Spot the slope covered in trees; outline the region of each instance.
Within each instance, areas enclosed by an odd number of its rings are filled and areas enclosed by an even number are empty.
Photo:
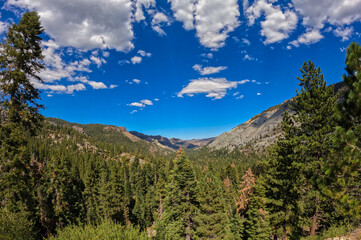
[[[38,103],[39,93],[30,82],[43,67],[40,43],[42,30],[37,13],[29,12],[24,14],[19,24],[12,24],[0,49],[1,82],[0,175],[0,239],[204,239],[299,239],[335,229],[351,228],[361,224],[361,164],[360,160],[361,102],[361,46],[355,42],[350,45],[346,54],[346,73],[344,77],[345,90],[342,98],[334,94],[333,86],[328,86],[321,72],[311,61],[303,63],[299,80],[300,91],[290,104],[293,114],[284,113],[279,136],[275,144],[261,154],[257,154],[252,145],[230,151],[201,149],[188,156],[181,148],[177,151],[176,156],[159,154],[155,151],[150,151],[147,144],[132,143],[122,135],[106,130],[104,126],[92,125],[79,129],[58,120],[44,121],[38,111],[42,106]]]

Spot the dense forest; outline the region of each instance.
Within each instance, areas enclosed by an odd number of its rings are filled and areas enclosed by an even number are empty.
[[[333,85],[327,85],[320,69],[310,61],[305,62],[301,69],[299,80],[299,90],[291,105],[294,114],[285,112],[281,126],[282,132],[275,144],[262,151],[258,151],[249,146],[243,149],[209,151],[205,147],[189,153],[179,149],[175,154],[150,152],[146,145],[128,144],[111,136],[105,136],[98,132],[91,136],[82,133],[69,126],[46,119],[38,112],[43,107],[39,102],[40,93],[31,83],[31,78],[39,79],[38,74],[44,67],[42,62],[41,35],[43,31],[37,12],[28,12],[23,14],[21,21],[10,26],[0,47],[0,92],[0,239],[202,239],[322,239],[332,235],[341,235],[359,226],[361,219],[361,48],[355,41],[347,48],[342,90],[335,94]]]

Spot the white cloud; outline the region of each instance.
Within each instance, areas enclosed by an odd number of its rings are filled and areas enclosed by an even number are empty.
[[[137,84],[141,83],[141,80],[137,79],[133,79],[133,82]]]
[[[272,3],[265,0],[256,0],[252,6],[248,7],[248,1],[245,7],[246,7],[245,14],[247,16],[248,20],[250,26],[254,25],[256,19],[260,18],[264,13],[265,20],[260,22],[262,27],[261,34],[262,36],[266,37],[265,44],[269,44],[281,41],[288,38],[290,33],[296,28],[298,20],[296,13],[290,10],[281,11],[280,6],[274,5]]]
[[[143,50],[138,50],[138,52],[137,53],[143,57],[147,56],[145,57],[151,57],[152,54],[150,53],[148,53]]]
[[[195,4],[196,0],[168,0],[168,2],[171,2],[171,8],[174,13],[174,17],[179,21],[183,22],[183,26],[186,30],[190,30],[194,29],[194,22]]]
[[[39,77],[45,82],[41,83],[35,80],[32,80],[35,86],[40,89],[50,91],[57,93],[67,93],[72,94],[76,91],[86,90],[84,84],[90,85],[94,89],[104,89],[109,88],[104,83],[90,80],[82,74],[93,72],[89,69],[92,63],[98,65],[107,62],[102,58],[93,56],[99,53],[93,52],[89,60],[81,54],[71,61],[66,63],[63,59],[63,57],[66,53],[65,49],[60,48],[58,44],[52,40],[42,42],[43,47],[44,63],[46,68],[39,73]],[[67,86],[64,84],[58,84],[59,81],[64,81],[73,83]],[[79,82],[78,84],[74,84],[74,82]]]
[[[159,99],[157,98],[155,98],[154,101],[159,101]]]
[[[134,113],[138,112],[138,110],[134,110],[130,112],[130,114],[134,114]]]
[[[126,105],[130,106],[142,108],[146,107],[148,105],[153,105],[153,102],[151,100],[145,99],[138,102],[134,102]]]
[[[37,81],[35,81],[31,83],[35,86],[35,88],[42,90],[49,90],[53,93],[58,93],[73,94],[75,90],[76,91],[81,91],[86,90],[86,87],[81,83],[66,86],[64,85],[54,85],[44,84]]]
[[[142,57],[136,56],[135,56],[131,58],[131,62],[134,64],[137,64],[142,62]]]
[[[118,85],[112,84],[108,87],[111,89],[118,87]]]
[[[201,44],[206,47],[215,50],[224,46],[229,33],[233,31],[238,27],[240,23],[238,19],[240,15],[239,8],[237,0],[229,0],[225,1],[213,0],[167,0],[171,3],[171,7],[177,20],[183,22],[183,25],[186,30],[190,30],[195,29],[197,37],[199,38]]]
[[[340,27],[336,28],[333,32],[337,37],[341,37],[343,42],[349,40],[353,33],[354,29],[353,27],[349,27],[341,28],[343,27]]]
[[[7,30],[7,24],[4,22],[0,21],[0,34],[1,34]]]
[[[342,38],[342,42],[348,40],[352,34],[354,28],[350,27],[345,27],[345,25],[349,25],[355,22],[361,21],[361,0],[320,0],[316,1],[310,0],[292,0],[295,8],[303,18],[302,24],[307,28],[307,32],[300,37],[304,42],[304,44],[311,44],[317,42],[324,37],[320,34],[320,30],[324,28],[326,24],[338,27],[334,31],[335,35]],[[297,47],[302,42],[298,41],[294,41],[290,43]],[[331,31],[332,27],[328,27],[323,31],[327,32]]]
[[[161,12],[157,12],[153,17],[151,24],[154,31],[155,31],[161,36],[165,36],[166,34],[162,28],[162,26],[168,26],[170,25],[170,21],[167,16],[163,13]]]
[[[150,13],[150,10],[153,6],[154,8],[156,4],[155,0],[135,0],[135,6],[136,10],[134,16],[135,20],[138,22],[145,20],[144,11],[143,13],[143,8],[147,10],[146,11]]]
[[[107,63],[107,61],[105,59],[97,57],[93,55],[93,56],[90,57],[90,60],[96,64],[99,69],[101,65]]]
[[[240,96],[236,97],[236,100],[240,100],[244,98],[244,95],[238,95]]]
[[[239,84],[243,84],[249,82],[249,80],[245,80],[233,82],[228,80],[224,78],[201,78],[197,79],[191,80],[189,84],[180,91],[177,95],[179,97],[183,97],[183,95],[193,96],[195,94],[203,93],[207,94],[206,97],[213,98],[213,100],[218,99],[220,99],[224,97],[229,89],[236,88]]]
[[[35,0],[7,0],[6,6],[14,6],[38,11],[42,23],[48,34],[58,42],[61,46],[69,46],[79,48],[85,50],[90,50],[98,48],[105,49],[115,49],[118,51],[128,51],[134,47],[132,41],[134,37],[132,26],[132,2],[128,0],[79,0],[75,1]]]
[[[348,25],[354,22],[361,20],[361,0],[318,0],[317,1],[311,0],[292,0],[296,10],[303,16],[303,25],[309,27],[318,29],[322,29],[326,23],[339,26]]]
[[[258,92],[257,95],[258,96],[262,95],[262,94]]]
[[[202,65],[196,64],[193,67],[193,69],[197,71],[202,75],[208,75],[216,73],[218,73],[223,70],[227,69],[227,67],[226,66],[212,67],[202,67]]]
[[[317,42],[321,39],[324,38],[323,36],[318,29],[310,29],[305,33],[304,33],[297,38],[299,39],[290,42],[290,44],[296,47],[297,47],[301,44],[304,44],[309,45]]]
[[[243,43],[249,46],[251,43],[248,39],[244,38],[242,38],[242,43]]]
[[[258,59],[253,57],[246,53],[243,58],[243,60],[253,61],[257,61]]]
[[[201,56],[206,58],[211,59],[213,58],[213,53],[202,53]]]

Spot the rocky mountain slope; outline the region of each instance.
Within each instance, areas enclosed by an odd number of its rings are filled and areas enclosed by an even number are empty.
[[[207,147],[216,150],[224,148],[231,150],[237,147],[245,146],[251,144],[256,147],[265,147],[275,142],[280,132],[279,126],[282,120],[282,116],[285,111],[292,112],[290,108],[290,102],[293,100],[285,100],[282,104],[272,107],[253,117],[249,120],[241,124],[234,128],[230,131],[222,134],[215,138]]]
[[[153,142],[161,144],[175,150],[179,149],[180,146],[184,149],[193,149],[199,147],[204,146],[211,142],[214,138],[199,139],[185,140],[174,138],[169,139],[165,137],[158,135],[152,136],[154,135],[147,135],[134,131],[130,131],[130,133],[139,138],[144,140],[148,142]]]
[[[293,112],[290,107],[290,103],[294,100],[292,99],[284,101],[284,102],[276,106],[272,107],[253,117],[248,121],[241,124],[231,130],[220,135],[207,145],[207,147],[214,150],[223,149],[227,149],[232,150],[237,147],[243,147],[247,145],[251,145],[257,148],[263,148],[268,146],[274,143],[279,135],[281,130],[280,125],[284,112],[287,111],[292,114]],[[334,89],[335,93],[340,93],[340,101],[342,101],[342,92],[344,88],[343,81],[334,85]]]

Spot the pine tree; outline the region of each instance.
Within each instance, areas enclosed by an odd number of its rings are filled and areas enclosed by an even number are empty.
[[[194,218],[196,211],[196,180],[191,166],[189,161],[185,156],[184,152],[181,148],[177,153],[177,157],[175,160],[175,167],[171,171],[166,189],[167,189],[167,195],[164,201],[164,212],[161,220],[157,228],[157,239],[184,239],[188,240],[193,239],[195,227]]]
[[[342,100],[337,106],[335,116],[338,125],[333,137],[334,143],[334,158],[330,159],[327,174],[331,183],[331,188],[327,188],[329,195],[339,202],[344,216],[348,218],[352,221],[356,221],[361,219],[361,159],[361,96],[361,47],[358,43],[352,42],[347,49],[346,54],[346,69],[347,73],[343,77],[343,81],[345,85],[345,89]]]
[[[229,233],[231,232],[230,225],[231,225],[229,217],[231,214],[227,208],[226,202],[224,198],[224,190],[221,185],[219,181],[212,172],[208,172],[203,178],[198,187],[198,195],[197,200],[199,204],[198,210],[195,219],[196,224],[195,239],[233,239],[233,236]]]
[[[271,230],[269,218],[269,214],[267,210],[266,205],[265,190],[262,183],[261,183],[259,178],[258,181],[254,186],[254,192],[251,196],[245,215],[244,232],[245,230],[245,239],[250,240],[266,240],[270,239],[271,234]]]
[[[300,224],[302,206],[301,197],[300,167],[298,163],[299,159],[299,155],[297,151],[297,147],[300,143],[300,140],[297,134],[298,133],[298,129],[295,125],[294,117],[286,111],[283,116],[283,119],[281,124],[282,134],[270,150],[270,156],[262,162],[263,173],[264,179],[263,183],[267,190],[266,195],[269,200],[268,205],[270,212],[271,210],[270,218],[273,228],[273,234],[281,238],[297,235],[301,229],[301,222]]]
[[[334,128],[334,122],[332,118],[337,99],[337,95],[335,95],[333,86],[327,86],[320,68],[316,68],[313,63],[310,61],[304,64],[301,70],[302,78],[298,78],[300,82],[301,90],[297,95],[294,102],[293,107],[296,113],[295,119],[300,125],[299,127],[300,145],[298,146],[300,159],[300,177],[303,177],[302,190],[306,192],[304,196],[306,204],[305,210],[305,216],[311,217],[310,236],[314,235],[321,224],[320,220],[323,218],[321,210],[321,206],[325,201],[329,201],[322,192],[322,183],[324,176],[323,170],[330,155],[331,142],[330,138]]]
[[[41,40],[40,35],[43,31],[36,11],[24,13],[19,23],[11,25],[0,48],[0,147],[0,199],[1,205],[8,207],[11,211],[15,211],[23,209],[33,211],[33,201],[30,192],[29,164],[30,156],[26,148],[26,137],[34,134],[41,122],[42,118],[38,111],[42,106],[36,102],[39,97],[39,92],[31,83],[30,79],[36,79],[40,80],[37,74],[44,67],[41,61],[43,58],[40,44]]]

